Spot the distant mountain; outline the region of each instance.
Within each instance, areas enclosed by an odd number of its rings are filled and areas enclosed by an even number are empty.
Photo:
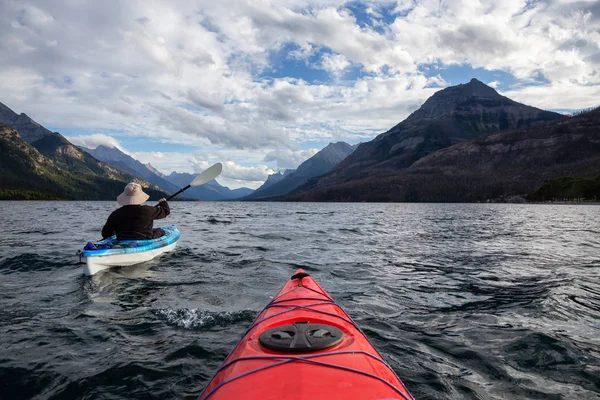
[[[188,198],[209,201],[232,200],[243,197],[253,192],[253,189],[244,188],[240,188],[232,190],[219,184],[216,180],[211,180],[205,184],[186,190],[183,195]],[[178,186],[183,187],[188,185],[197,175],[194,174],[174,172],[164,178]]]
[[[559,200],[566,198],[585,198],[598,201],[600,193],[600,108],[585,114],[498,134],[478,138],[451,146],[425,156],[406,169],[373,175],[317,191],[297,192],[290,196],[288,200],[315,201],[369,201],[468,202],[505,201],[513,199],[540,201]]]
[[[361,144],[355,151],[327,174],[306,184],[295,193],[295,198],[328,199],[345,199],[347,195],[353,196],[362,189],[362,182],[367,178],[376,178],[393,175],[409,167],[418,160],[441,149],[477,138],[495,133],[533,126],[539,123],[562,120],[565,116],[521,104],[499,94],[492,88],[473,78],[469,83],[446,88],[435,93],[420,108],[399,124],[369,142]],[[393,192],[395,188],[381,188]]]
[[[137,176],[151,183],[156,185],[165,191],[173,194],[181,188],[170,182],[159,175],[142,163],[114,147],[109,147],[101,145],[94,149],[82,148],[88,153],[100,160],[122,171],[132,175]]]
[[[116,148],[104,146],[99,146],[95,149],[90,149],[84,148],[86,152],[114,167],[120,170],[142,178],[168,192],[171,194],[186,186],[194,179],[196,175],[185,173],[180,173],[174,172],[168,176],[161,173],[149,164],[143,164],[137,160]],[[243,197],[253,192],[253,189],[241,188],[233,190],[222,186],[214,180],[204,185],[186,190],[180,197],[183,198],[205,200],[229,200]]]
[[[257,192],[262,191],[284,179],[287,176],[295,172],[295,169],[287,169],[282,172],[277,172],[268,176],[266,181],[254,192]]]
[[[58,134],[45,136],[35,142],[38,148],[24,141],[16,130],[0,124],[0,199],[69,199],[114,200],[122,191],[125,184],[133,178],[109,167],[76,148]],[[139,182],[146,187],[145,191],[154,199],[162,198],[165,194],[148,186],[146,182]]]
[[[145,163],[145,167],[149,170],[162,178],[166,177],[165,176],[165,175],[152,166],[151,163],[147,163],[146,165]]]
[[[254,191],[253,189],[242,187],[243,188],[231,189],[231,191],[230,200],[239,199],[240,199],[253,193]]]
[[[7,126],[17,130],[22,139],[30,143],[52,133],[52,132],[48,130],[23,113],[17,114],[4,104],[0,103],[0,122]]]
[[[305,183],[310,179],[325,174],[347,157],[355,150],[356,146],[352,146],[344,142],[329,143],[326,147],[304,162],[294,171],[276,175],[271,175],[265,183],[251,195],[247,196],[244,200],[266,200],[284,196]],[[276,176],[276,179],[270,177]]]

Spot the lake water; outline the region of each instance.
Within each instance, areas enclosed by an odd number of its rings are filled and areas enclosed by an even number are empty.
[[[417,399],[600,399],[600,206],[586,205],[427,204],[199,203],[176,202],[165,224],[177,224],[182,234],[178,250],[146,264],[107,271],[91,277],[84,276],[75,250],[96,239],[107,216],[117,206],[115,202],[0,202],[0,390],[1,399],[195,399],[253,319],[297,268],[305,268],[358,323]]]

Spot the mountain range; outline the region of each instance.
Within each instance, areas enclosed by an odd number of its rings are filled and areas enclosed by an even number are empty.
[[[127,182],[138,181],[153,198],[167,197],[167,193],[174,193],[191,182],[196,175],[175,173],[165,176],[149,164],[143,164],[115,147],[99,146],[94,149],[75,146],[59,133],[48,130],[25,114],[17,114],[4,104],[0,103],[0,170],[2,174],[0,181],[0,198],[61,199],[113,199],[120,193]],[[251,189],[243,188],[231,190],[214,180],[204,185],[192,188],[185,192],[184,198],[206,200],[229,200],[246,196],[252,193]]]
[[[86,152],[116,168],[142,178],[156,185],[170,193],[174,193],[183,187],[187,186],[197,175],[194,174],[174,172],[169,175],[163,174],[157,170],[150,164],[143,164],[115,147],[101,146],[94,149],[83,148]],[[243,197],[253,192],[252,189],[244,188],[240,188],[232,190],[219,184],[215,179],[203,185],[191,188],[185,191],[181,196],[181,198],[209,201],[231,200]]]
[[[302,163],[296,170],[286,170],[283,174],[271,175],[267,181],[252,194],[244,198],[244,200],[276,200],[281,198],[308,181],[309,179],[320,176],[328,172],[352,153],[356,147],[343,142],[329,143],[327,146],[310,158]]]
[[[114,199],[123,189],[126,182],[137,180],[155,200],[166,194],[158,187],[112,167],[78,148],[57,132],[52,132],[42,126],[25,114],[17,114],[4,104],[0,103],[0,169],[2,173],[0,180],[0,198],[59,199]]]
[[[502,201],[511,198],[545,201],[567,196],[590,199],[600,197],[600,109],[591,109],[576,116],[568,116],[543,110],[513,101],[474,78],[467,83],[445,88],[437,92],[404,120],[371,141],[353,146],[343,142],[331,143],[297,168],[273,174],[254,192],[246,188],[231,190],[214,181],[184,192],[191,199],[224,200],[353,201]],[[164,196],[191,182],[196,175],[183,173],[163,174],[149,164],[143,164],[116,148],[101,146],[95,149],[77,148],[59,133],[49,131],[24,114],[18,115],[0,102],[0,154],[0,198],[114,199],[126,182],[137,178],[155,196]]]
[[[215,180],[211,180],[205,184],[188,189],[185,193],[185,197],[210,201],[211,200],[230,200],[242,198],[253,192],[253,190],[245,187],[234,189],[230,189],[221,185]],[[195,174],[173,172],[164,178],[181,187],[183,187],[190,183],[197,175]]]
[[[167,192],[173,193],[179,190],[179,187],[165,179],[156,172],[152,170],[146,165],[126,154],[117,148],[101,145],[93,149],[80,147],[83,151],[121,171],[125,172],[134,176],[138,176],[158,186]]]
[[[287,196],[287,200],[304,201],[493,201],[515,195],[525,197],[549,180],[567,176],[590,178],[600,176],[597,145],[597,131],[588,127],[599,123],[593,112],[573,118],[521,104],[498,94],[493,88],[473,79],[469,83],[447,88],[436,93],[405,120],[370,142],[362,144],[349,156],[327,174],[308,182]]]
[[[123,190],[124,184],[136,178],[113,168],[97,160],[90,155],[79,150],[58,133],[45,134],[31,144],[22,139],[17,130],[0,123],[0,198],[7,199],[78,199],[85,200],[114,199]],[[144,181],[137,181],[145,187],[145,191],[154,199],[164,197],[165,193]],[[29,136],[30,140],[37,138]]]

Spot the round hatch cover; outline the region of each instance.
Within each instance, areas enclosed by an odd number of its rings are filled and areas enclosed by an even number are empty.
[[[339,329],[333,326],[324,324],[313,324],[309,322],[298,322],[293,324],[276,327],[265,331],[260,335],[259,340],[262,345],[269,349],[281,352],[309,352],[321,350],[331,347],[341,342],[343,338],[343,332]]]

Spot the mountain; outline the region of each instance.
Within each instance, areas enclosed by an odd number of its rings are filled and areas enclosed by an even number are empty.
[[[162,177],[142,163],[114,147],[110,147],[101,145],[94,149],[82,148],[88,153],[100,160],[110,165],[115,168],[132,175],[137,176],[151,183],[156,185],[165,191],[171,193],[177,192],[180,188]]]
[[[175,172],[168,176],[166,176],[154,168],[150,163],[144,164],[135,159],[116,148],[104,146],[99,146],[95,149],[83,149],[87,152],[99,159],[120,170],[142,178],[149,182],[154,184],[172,194],[176,192],[181,188],[186,186],[194,179],[195,175]],[[243,197],[252,193],[252,189],[244,188],[240,188],[232,190],[219,184],[214,180],[204,185],[186,190],[180,197],[183,198],[205,200],[229,200]]]
[[[562,120],[566,116],[521,104],[499,94],[492,88],[473,78],[469,83],[446,88],[435,93],[416,111],[403,121],[371,141],[360,145],[354,152],[340,163],[327,174],[305,185],[295,194],[296,198],[302,198],[299,192],[305,192],[306,198],[321,199],[338,199],[331,193],[338,192],[337,185],[344,186],[342,192],[360,190],[365,178],[372,177],[389,176],[409,167],[418,160],[441,149],[487,135],[532,126],[545,122]],[[353,182],[357,185],[353,190]]]
[[[188,198],[209,201],[232,200],[246,196],[254,191],[252,189],[244,188],[240,188],[232,190],[219,184],[216,180],[213,179],[205,184],[195,187],[190,188],[183,194]],[[174,172],[164,178],[178,186],[185,187],[198,175]]]
[[[279,182],[285,178],[287,176],[295,172],[295,169],[287,169],[283,171],[285,172],[277,172],[268,176],[267,179],[255,192],[261,191]]]
[[[70,143],[68,140],[58,133],[50,133],[31,143],[39,152],[54,162],[57,166],[66,171],[82,177],[87,176],[91,178],[100,177],[126,182],[134,178],[134,177],[110,166],[102,162]]]
[[[76,147],[60,134],[48,130],[24,114],[18,115],[5,105],[0,103],[0,121],[3,131],[2,145],[6,158],[3,162],[3,175],[1,190],[10,192],[3,192],[2,198],[21,198],[25,197],[40,198],[88,199],[114,199],[122,190],[126,183],[136,179],[133,175],[127,174],[104,163]],[[162,197],[166,194],[144,180],[138,179],[139,183],[155,198]],[[26,196],[21,194],[30,193]]]
[[[242,187],[243,188],[231,189],[231,195],[230,200],[236,199],[240,199],[249,195],[253,193],[254,191],[253,189]]]
[[[125,184],[133,178],[102,164],[91,156],[80,151],[58,134],[47,135],[37,141],[41,150],[23,140],[15,129],[0,124],[0,199],[51,199],[114,200],[122,191]],[[163,197],[164,193],[148,187],[147,183],[141,182],[146,187],[146,191],[154,200]],[[58,157],[56,161],[43,153]],[[87,165],[84,160],[86,156],[96,161],[87,160]]]
[[[11,109],[0,102],[0,122],[7,126],[12,128],[18,131],[21,138],[30,143],[43,137],[53,133],[42,126],[23,113],[17,114]]]
[[[146,168],[160,177],[163,178],[165,177],[165,175],[152,166],[151,163],[144,164]]]
[[[284,196],[305,183],[310,179],[325,174],[347,157],[355,150],[356,146],[352,146],[344,142],[329,143],[326,147],[304,162],[294,171],[279,176],[275,179],[268,180],[258,189],[243,200],[264,200],[280,196]]]
[[[298,191],[290,196],[289,200],[312,200],[456,202],[503,201],[514,197],[536,201],[571,198],[599,199],[600,191],[600,108],[593,111],[565,119],[478,138],[451,146],[425,156],[403,170],[377,174],[322,189],[304,192]]]

